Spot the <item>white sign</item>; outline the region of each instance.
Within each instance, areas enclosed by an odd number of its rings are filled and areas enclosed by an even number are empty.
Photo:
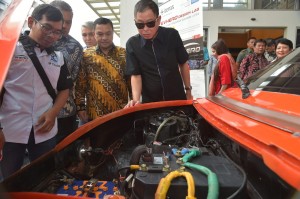
[[[199,38],[203,36],[203,13],[202,4],[201,0],[171,0],[160,6],[160,7],[161,23],[160,25],[166,27],[171,27],[177,29],[183,41],[193,39]]]

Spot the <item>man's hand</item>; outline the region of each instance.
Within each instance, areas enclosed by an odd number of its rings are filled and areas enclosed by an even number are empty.
[[[0,149],[1,151],[4,145],[5,139],[2,129],[0,129]]]
[[[132,107],[136,105],[140,104],[140,101],[130,100],[132,101],[127,102],[129,103],[123,108],[127,108]]]
[[[38,132],[39,132],[45,133],[51,131],[55,123],[56,115],[54,111],[51,111],[54,109],[50,109],[44,113],[40,116],[36,125],[38,128]]]
[[[86,111],[78,111],[78,113],[77,113],[79,118],[83,123],[87,123],[89,120],[88,115]]]
[[[2,129],[0,129],[0,161],[2,158],[2,151],[5,141],[5,139]]]
[[[192,95],[191,90],[186,90],[186,96],[187,100],[193,100],[193,96]]]

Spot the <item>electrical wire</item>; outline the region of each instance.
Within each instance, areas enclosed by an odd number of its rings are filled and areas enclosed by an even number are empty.
[[[208,186],[209,184],[208,190],[207,199],[218,199],[219,193],[219,185],[217,175],[209,169],[208,168],[197,164],[192,163],[188,162],[193,158],[201,155],[201,152],[198,150],[191,150],[190,152],[183,156],[182,160],[184,163],[183,165],[190,168],[195,169],[207,175],[208,181]]]
[[[173,179],[181,176],[185,177],[188,185],[188,192],[187,190],[188,195],[184,198],[189,199],[196,199],[195,196],[195,187],[194,180],[190,172],[180,172],[176,170],[171,172],[166,176],[167,177],[161,179],[159,183],[158,187],[155,194],[155,199],[166,199],[166,196],[169,188]]]
[[[244,170],[237,164],[232,160],[231,159],[220,146],[218,149],[219,151],[220,149],[221,154],[225,157],[234,165],[235,165],[235,167],[239,169],[243,176],[243,180],[242,185],[230,196],[226,198],[228,199],[232,199],[236,197],[242,190],[245,186],[247,181],[247,176]]]
[[[127,186],[129,182],[133,177],[133,174],[131,174],[121,183],[120,188],[120,195],[125,195],[126,193],[125,194],[125,189]]]
[[[171,120],[175,120],[175,122],[177,118],[180,118],[176,116],[172,116],[168,118],[163,121],[158,128],[155,135],[154,140],[155,141],[157,141],[157,139],[162,129],[167,122]]]

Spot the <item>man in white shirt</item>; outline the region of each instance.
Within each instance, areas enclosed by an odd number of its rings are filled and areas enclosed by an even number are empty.
[[[69,90],[72,86],[72,82],[63,58],[62,53],[53,49],[52,46],[62,35],[63,16],[58,9],[48,4],[41,4],[35,8],[28,20],[28,26],[31,29],[28,36],[21,36],[17,44],[4,85],[4,92],[3,99],[0,110],[0,120],[5,139],[3,150],[3,157],[1,161],[1,170],[4,178],[6,178],[22,167],[24,159],[25,150],[27,149],[30,161],[32,161],[54,148],[56,144],[55,137],[57,130],[57,115],[66,102],[69,94]],[[36,55],[57,95],[54,101],[50,96],[42,80],[32,62],[25,49]]]

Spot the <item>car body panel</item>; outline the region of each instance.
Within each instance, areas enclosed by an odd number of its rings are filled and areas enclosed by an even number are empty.
[[[56,145],[55,150],[55,151],[59,151],[63,149],[66,145],[69,145],[72,141],[77,139],[83,135],[87,132],[100,125],[110,120],[130,113],[137,112],[144,110],[150,110],[156,108],[168,107],[179,106],[184,106],[191,105],[193,104],[193,100],[179,100],[177,101],[161,102],[157,102],[144,104],[141,106],[137,106],[130,108],[117,111],[111,113],[95,119],[92,121],[80,127],[66,138]]]
[[[288,94],[288,95],[284,93],[266,92],[257,91],[251,90],[251,94],[249,98],[245,99],[241,99],[241,92],[237,92],[236,89],[230,88],[224,93],[222,94],[225,96],[235,100],[246,104],[253,105],[263,108],[280,112],[294,115],[298,117],[300,117],[300,106],[298,106],[299,102],[299,95]]]
[[[267,166],[300,191],[300,152],[299,148],[300,144],[300,136],[297,134],[292,134],[283,130],[251,118],[223,107],[207,99],[203,98],[196,101],[199,103],[194,105],[197,111],[210,123],[226,135],[262,158]],[[242,94],[236,91],[237,94]]]
[[[265,165],[278,175],[283,180],[296,190],[300,191],[300,120],[300,108],[299,104],[300,100],[300,95],[264,91],[250,90],[251,94],[248,98],[242,100],[242,91],[238,88],[230,88],[221,94],[214,97],[201,98],[194,100],[183,100],[177,101],[159,102],[144,104],[114,112],[98,118],[80,127],[61,142],[51,151],[32,163],[36,164],[42,159],[57,153],[63,150],[73,142],[86,134],[95,128],[105,124],[114,119],[134,113],[162,108],[181,107],[189,106],[194,108],[205,120],[221,133],[238,144],[250,151],[262,159]],[[16,44],[24,22],[33,2],[32,0],[14,0],[12,4],[4,15],[0,24],[1,30],[0,50],[1,54],[0,71],[0,87],[2,88]],[[77,198],[75,197],[57,196],[51,194],[28,192],[22,192],[18,193],[7,193],[12,198]],[[25,167],[13,175],[17,176],[27,171],[29,167]]]
[[[1,17],[0,28],[0,40],[1,38],[0,52],[1,56],[0,61],[0,81],[1,89],[5,79],[11,59],[15,49],[16,43],[20,35],[24,22],[33,3],[33,0],[28,0],[24,1],[20,0],[14,0],[8,8]]]

